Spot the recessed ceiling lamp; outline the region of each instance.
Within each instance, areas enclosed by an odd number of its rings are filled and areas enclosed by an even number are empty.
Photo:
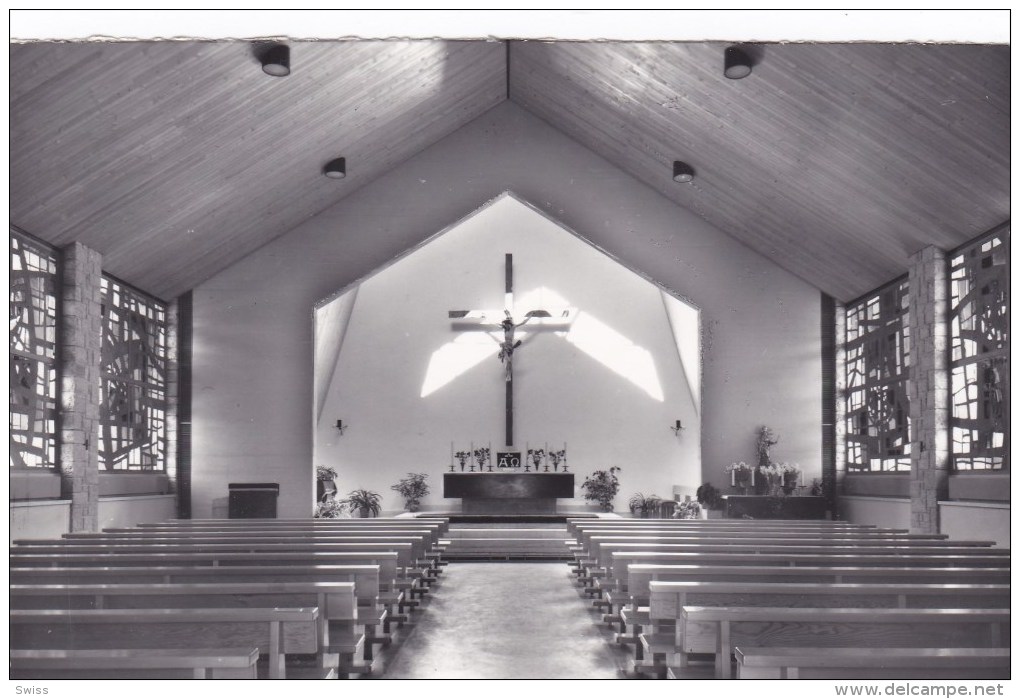
[[[752,61],[749,55],[741,48],[737,46],[730,46],[725,49],[724,62],[724,74],[726,78],[733,79],[740,79],[749,75],[752,71]]]
[[[344,156],[333,160],[326,164],[323,171],[326,177],[334,179],[342,179],[346,177],[346,164]]]
[[[276,77],[286,76],[290,74],[290,53],[289,46],[282,44],[273,44],[264,50],[260,58],[263,71],[267,74]]]
[[[692,167],[686,163],[679,161],[673,161],[673,181],[680,183],[687,183],[692,181],[694,177],[694,171]]]

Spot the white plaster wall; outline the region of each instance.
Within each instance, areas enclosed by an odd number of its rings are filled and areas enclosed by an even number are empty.
[[[839,519],[857,524],[867,524],[881,527],[903,529],[910,529],[910,501],[905,498],[897,498],[862,496],[840,496],[838,503]]]
[[[141,523],[151,523],[164,521],[176,517],[175,497],[171,495],[150,495],[146,496],[100,497],[98,505],[99,529],[112,528],[126,528],[133,527]]]
[[[1010,515],[1011,511],[1009,503],[989,503],[939,502],[940,532],[947,535],[954,540],[966,540],[995,541],[995,547],[1009,548],[1011,539],[1010,532]]]
[[[210,516],[212,500],[226,495],[228,481],[270,481],[281,483],[280,516],[307,515],[313,498],[313,305],[473,211],[502,192],[512,191],[615,257],[700,307],[703,326],[702,442],[703,478],[724,485],[723,468],[732,461],[753,458],[756,427],[766,422],[782,437],[774,458],[801,462],[807,479],[820,476],[820,296],[819,292],[508,101],[194,289],[193,511],[196,517]]]
[[[564,447],[578,485],[593,469],[620,466],[621,492],[615,505],[623,510],[632,492],[668,496],[676,482],[696,488],[700,479],[699,421],[659,289],[509,195],[500,199],[420,249],[361,284],[334,372],[317,373],[316,380],[332,378],[316,434],[315,463],[336,467],[341,491],[362,486],[383,494],[383,509],[402,509],[402,500],[389,487],[411,470],[429,473],[432,492],[424,505],[442,505],[442,473],[448,470],[452,440],[459,451],[474,446],[503,447],[505,382],[496,341],[482,333],[450,327],[448,309],[504,308],[504,253],[512,253],[518,316],[536,308],[554,309],[566,303],[579,311],[570,331],[517,329],[523,344],[514,355],[515,449]],[[477,348],[477,364],[423,397],[423,384],[434,360],[457,347],[456,338]],[[667,427],[679,418],[689,428],[679,439]],[[651,373],[631,375],[646,352]],[[353,426],[340,437],[334,425],[338,417]],[[345,295],[326,306],[346,304]],[[696,315],[691,332],[697,337]]]
[[[60,538],[61,535],[70,531],[70,500],[51,500],[49,501],[12,501],[9,508],[10,528],[9,533],[10,541],[27,538],[39,539],[43,538],[47,539]]]

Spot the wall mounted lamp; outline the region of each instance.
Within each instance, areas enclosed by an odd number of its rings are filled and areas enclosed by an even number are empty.
[[[673,161],[673,181],[680,183],[687,183],[692,181],[694,177],[694,169],[689,165],[681,161]]]
[[[675,435],[678,436],[680,432],[684,429],[680,419],[675,420],[675,426],[670,426],[669,429],[673,430]]]
[[[346,161],[344,157],[339,157],[327,163],[324,167],[323,172],[326,177],[333,179],[342,179],[346,177]]]
[[[342,437],[345,430],[349,428],[349,425],[345,425],[341,419],[336,420],[336,428]]]
[[[745,50],[737,46],[730,46],[725,49],[724,60],[724,76],[729,79],[741,79],[751,74],[752,70],[753,62],[750,56]]]
[[[274,44],[269,46],[261,52],[260,59],[263,71],[267,74],[276,77],[282,77],[290,74],[290,53],[289,46],[282,44]]]

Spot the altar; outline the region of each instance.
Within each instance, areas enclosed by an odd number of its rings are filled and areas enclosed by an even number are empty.
[[[462,511],[466,514],[553,514],[557,512],[557,498],[574,498],[574,474],[570,472],[453,472],[444,474],[444,498],[462,498]]]

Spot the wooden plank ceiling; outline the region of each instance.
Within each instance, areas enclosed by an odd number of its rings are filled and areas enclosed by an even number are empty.
[[[850,300],[906,272],[910,254],[930,244],[951,249],[1009,218],[1009,47],[955,45],[791,44],[757,47],[758,62],[749,78],[728,81],[722,74],[724,44],[522,42],[511,45],[510,98],[671,199],[838,299]],[[691,163],[697,174],[692,184],[671,182],[673,159]]]
[[[104,270],[165,299],[181,294],[506,99],[505,46],[494,42],[349,42],[291,42],[291,76],[277,79],[264,74],[249,42],[186,42],[35,44],[10,46],[11,223],[58,246],[77,240],[104,253]],[[337,181],[322,176],[322,165],[338,155],[347,157],[347,179]]]
[[[722,77],[723,44],[628,43],[556,43],[512,42],[509,68],[510,98],[671,199],[840,300],[851,299],[907,271],[908,255],[930,243],[949,249],[1009,218],[1009,48],[959,45],[771,45],[757,48],[759,61],[750,77],[735,82]],[[166,299],[188,290],[473,119],[507,97],[507,51],[498,42],[291,41],[293,72],[287,79],[265,76],[248,42],[44,43],[11,46],[11,223],[59,246],[77,240],[104,253],[105,270]],[[346,155],[349,177],[339,182],[320,175],[324,162]],[[671,182],[672,160],[690,162],[698,174],[690,185]]]

